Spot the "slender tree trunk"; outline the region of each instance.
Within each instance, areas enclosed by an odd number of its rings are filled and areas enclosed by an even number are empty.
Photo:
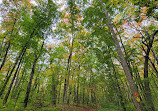
[[[0,71],[1,70],[5,63],[8,53],[10,46],[10,39],[8,42],[8,46],[6,50],[6,53],[5,53],[3,61],[0,67]]]
[[[60,102],[60,95],[61,87],[61,83],[60,81],[60,85],[58,93],[58,105]]]
[[[74,94],[74,97],[73,102],[76,103],[76,85],[74,85],[74,92],[73,90]]]
[[[135,77],[134,75],[133,77],[132,67],[129,60],[127,60],[127,53],[124,45],[122,39],[120,35],[118,35],[120,39],[121,44],[125,53],[125,56],[127,64],[131,73],[131,75],[135,81],[135,82],[139,85],[136,87],[138,91],[138,86],[141,86],[140,87],[141,91],[144,91],[142,87],[141,88],[142,84],[140,77],[138,72]],[[118,31],[116,27],[117,34],[118,33],[120,32]],[[141,102],[142,100],[141,95],[140,97]],[[137,78],[138,76],[138,80]],[[136,78],[136,76],[137,76],[137,77]],[[143,104],[142,103],[142,105],[143,105]]]
[[[24,80],[26,76],[26,71],[25,73],[26,69],[24,69],[22,75],[19,80],[15,89],[15,92],[11,92],[13,93],[11,99],[14,98],[19,99],[15,97],[19,96],[18,95],[20,89],[21,90],[23,84],[24,82]],[[21,84],[22,81],[22,85]],[[20,87],[20,88],[19,89],[19,87]],[[21,92],[22,91],[20,91],[20,92]]]
[[[72,26],[72,30],[71,28],[72,32],[72,46],[71,47],[69,56],[68,61],[67,72],[68,70],[68,75],[67,79],[65,79],[64,89],[63,100],[63,106],[62,111],[66,110],[65,109],[65,104],[67,96],[67,90],[69,83],[70,70],[71,66],[72,50],[73,50],[74,34],[74,23],[72,15],[71,14]],[[72,7],[71,6],[71,8],[72,8]]]
[[[111,55],[109,51],[110,56],[110,60],[113,68],[114,74],[115,79],[118,91],[118,95],[120,99],[120,103],[123,109],[123,111],[126,111],[126,109],[123,99],[123,97],[121,89],[119,85],[118,79],[116,74],[116,70],[112,60],[111,57]]]
[[[78,81],[77,86],[76,95],[77,107],[79,104],[79,73],[78,76]]]
[[[13,84],[19,69],[22,61],[22,58],[21,58],[15,73],[14,74],[14,75],[11,82],[9,87],[8,90],[7,94],[6,94],[4,99],[3,104],[6,104],[7,101],[11,91]]]
[[[156,82],[155,77],[152,72],[151,76],[156,89],[158,90],[158,86]],[[154,77],[153,78],[153,76],[154,76]],[[156,79],[157,79],[157,78],[156,77]]]
[[[30,76],[30,79],[28,84],[26,93],[24,101],[24,108],[26,108],[28,103],[29,95],[30,95],[31,87],[32,82],[35,70],[36,63],[38,59],[40,56],[40,54],[35,58],[32,69]],[[42,54],[43,44],[44,46],[44,40],[43,43],[41,47],[41,50],[40,50]]]
[[[39,70],[34,83],[33,86],[32,92],[33,91],[35,91],[38,85],[37,81],[38,83],[38,80],[39,74],[41,70]]]
[[[140,103],[136,100],[136,96],[134,96],[136,92],[137,93],[138,92],[133,79],[132,77],[127,63],[121,50],[121,46],[120,48],[119,42],[117,38],[113,28],[112,23],[108,15],[108,13],[106,9],[104,7],[104,12],[107,18],[110,29],[112,34],[115,45],[118,55],[119,58],[122,66],[124,70],[126,76],[129,83],[130,89],[132,93],[132,98],[135,106],[137,110],[138,111],[142,111],[142,109]],[[104,5],[102,1],[103,0],[100,0],[100,2],[102,5],[103,8],[104,6]]]
[[[16,104],[20,95],[21,91],[22,91],[20,86],[20,89],[17,94],[16,100],[15,101],[15,105],[13,106],[16,106]]]
[[[70,108],[71,97],[72,91],[72,86],[69,86],[69,94],[67,102],[67,103]]]
[[[21,59],[25,53],[26,52],[26,48],[22,51],[24,52],[21,52],[19,56],[14,64],[14,65],[11,71],[7,77],[5,82],[0,92],[0,96],[2,96],[3,93],[8,82],[15,68],[18,63],[19,59]]]
[[[18,19],[15,18],[14,20],[13,27],[11,31],[11,36],[14,30],[15,25]],[[3,45],[3,43],[4,41],[6,36],[4,37],[3,38],[0,48],[0,53]],[[9,45],[10,45],[10,39],[9,41]],[[1,53],[0,55],[1,57]],[[8,34],[9,34],[9,33],[8,32]],[[9,47],[10,47],[11,46],[9,46]]]
[[[9,74],[11,67],[9,64],[9,69],[8,70],[5,78],[4,81],[4,83],[7,78]]]
[[[72,40],[72,45],[70,53],[68,60],[68,65],[67,72],[68,70],[68,75],[67,79],[65,79],[64,89],[63,100],[63,107],[62,111],[66,110],[65,109],[65,104],[66,100],[67,96],[66,98],[67,94],[67,90],[69,83],[70,70],[71,64],[71,60],[73,47],[73,42]]]
[[[9,74],[0,92],[0,97],[1,97],[9,80],[15,68],[18,63],[19,59],[23,57],[26,51],[27,47],[28,44],[30,40],[33,36],[34,32],[34,29],[30,36],[28,40],[25,44],[20,53],[19,54],[19,55],[16,60],[12,68],[12,69]]]
[[[154,38],[156,34],[158,31],[157,29],[152,35],[151,38],[149,35],[147,38],[149,42],[147,42],[147,46],[146,44],[147,49],[146,51],[142,45],[142,47],[145,53],[144,60],[145,58],[144,65],[144,79],[146,79],[145,83],[144,81],[145,91],[145,98],[148,108],[148,110],[153,111],[155,111],[155,108],[152,100],[152,96],[150,88],[150,84],[149,86],[150,82],[148,77],[149,76],[148,73],[149,68],[148,70],[149,62],[148,64],[149,59],[149,55],[153,44]]]
[[[144,82],[145,88],[145,98],[147,103],[147,107],[150,108],[147,110],[154,111],[155,111],[154,105],[152,101],[152,97],[150,88],[149,84],[150,84],[149,80],[147,80]],[[148,79],[148,63],[149,57],[147,56],[145,56],[144,69],[144,78],[147,79]]]
[[[18,87],[18,83],[20,79],[19,80],[19,75],[21,68],[20,66],[20,70],[19,68],[16,78],[15,83],[12,90],[11,99],[13,99],[16,87]]]
[[[56,106],[56,86],[54,77],[52,77],[52,105],[55,106]]]
[[[156,55],[153,49],[151,49],[151,50],[153,54],[153,56],[155,60],[157,63],[158,66],[158,55],[156,58]]]
[[[34,61],[31,74],[30,73],[30,77],[29,84],[28,83],[26,94],[24,102],[24,107],[28,107],[27,106],[28,101],[31,88],[31,86],[34,74],[36,62],[37,62],[38,58],[37,57]]]
[[[88,106],[90,98],[89,95],[89,89],[87,87],[87,102],[86,102]]]
[[[19,83],[18,83],[18,87],[17,87],[17,94],[15,94],[16,100],[15,100],[15,107],[21,92],[22,92],[22,87],[23,87],[24,81],[26,77],[25,69],[24,69],[24,73],[22,74],[22,77],[20,79]],[[21,84],[21,81],[22,81],[22,84]],[[21,85],[20,85],[21,84]],[[19,87],[20,86],[20,87]]]
[[[149,60],[157,76],[158,79],[158,69],[157,71],[155,64],[151,61],[150,57]]]
[[[83,88],[83,102],[82,102],[84,106],[85,100],[85,88],[84,86]],[[85,87],[85,79],[84,81],[84,85]]]
[[[94,99],[93,92],[93,88],[90,92],[91,96],[91,103],[94,104]]]

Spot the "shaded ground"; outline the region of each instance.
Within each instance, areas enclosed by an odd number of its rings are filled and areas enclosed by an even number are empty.
[[[29,106],[26,108],[21,107],[23,106],[19,107],[21,106],[12,107],[8,105],[4,105],[3,107],[0,107],[0,111],[62,111],[62,104],[59,104],[55,107],[53,107],[50,105],[39,107],[39,105],[35,104],[37,105],[31,106]],[[86,106],[80,106],[72,105],[69,107],[70,106],[65,106],[65,111],[96,111],[97,108],[93,106],[94,107]]]
[[[97,109],[94,107],[88,107],[76,106],[70,106],[70,108],[66,108],[66,111],[95,111]]]

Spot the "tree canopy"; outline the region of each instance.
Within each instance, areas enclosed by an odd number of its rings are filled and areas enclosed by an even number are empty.
[[[157,0],[2,0],[1,6],[0,27],[0,111],[19,111],[30,110],[41,111],[103,111],[158,111],[158,35],[158,19]]]

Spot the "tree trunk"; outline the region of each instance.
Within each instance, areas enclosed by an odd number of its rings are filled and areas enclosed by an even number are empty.
[[[72,87],[70,85],[69,88],[69,94],[67,102],[68,106],[70,107],[71,95],[72,91]]]
[[[76,103],[76,85],[74,85],[74,92],[73,90],[74,95],[73,102]]]
[[[85,88],[84,86],[83,88],[83,102],[82,102],[84,106],[85,100]],[[84,81],[84,85],[85,87],[85,79]]]
[[[8,91],[4,99],[3,104],[6,104],[7,101],[11,91],[13,84],[17,74],[22,61],[22,58],[21,58],[15,73],[14,74],[14,75],[11,82],[9,87],[8,90]]]
[[[117,88],[118,90],[118,97],[119,95],[121,105],[123,109],[123,111],[126,111],[126,109],[123,99],[123,97],[121,89],[119,85],[118,79],[116,74],[116,70],[112,60],[111,57],[111,55],[109,51],[110,56],[110,60],[113,68],[114,74],[115,79]]]
[[[52,77],[52,105],[55,106],[56,106],[56,86],[54,77]]]
[[[1,97],[3,93],[8,82],[15,68],[18,63],[19,59],[22,59],[26,51],[26,48],[23,50],[22,51],[19,55],[19,56],[16,60],[16,62],[15,62],[13,67],[11,71],[7,77],[5,82],[0,92],[0,97]]]
[[[10,39],[8,42],[8,46],[6,50],[6,53],[5,53],[3,61],[0,67],[0,71],[5,63],[8,53],[10,46]]]
[[[145,98],[147,105],[148,110],[153,111],[155,111],[155,109],[152,99],[152,95],[150,89],[150,84],[149,86],[150,82],[148,77],[149,75],[148,74],[148,70],[149,62],[148,64],[149,59],[149,55],[153,44],[154,38],[156,34],[158,31],[157,29],[152,35],[151,38],[149,35],[147,38],[149,42],[147,42],[146,48],[147,46],[147,50],[146,51],[142,45],[142,47],[145,53],[144,60],[145,58],[144,65],[144,76],[145,82],[144,80],[145,92]]]
[[[23,81],[21,85],[20,84],[22,80],[24,80],[25,77],[26,77],[26,73],[25,72],[21,75],[23,76],[21,77],[19,82],[18,85],[19,86],[21,87],[19,89],[17,86],[17,92],[16,93],[18,94],[15,94],[16,99],[15,102],[15,107],[16,105],[16,104],[20,95],[21,91],[22,93],[22,89],[24,82],[25,81]],[[25,69],[23,70],[25,71]]]
[[[9,80],[15,68],[18,63],[19,59],[21,59],[24,55],[26,51],[27,47],[28,44],[30,40],[33,36],[34,32],[34,29],[30,36],[28,40],[23,47],[20,53],[19,54],[19,55],[16,60],[13,66],[11,71],[8,76],[0,92],[0,97],[1,97]]]
[[[158,66],[158,55],[156,58],[156,55],[153,49],[151,49],[151,50],[153,54],[153,56],[155,60],[157,63]]]
[[[26,93],[24,101],[24,108],[26,108],[28,103],[29,95],[31,90],[31,86],[34,74],[35,70],[36,63],[41,54],[40,54],[35,58],[32,69],[30,76],[30,79],[28,84]],[[42,54],[43,44],[44,46],[44,40],[43,43],[41,47],[41,50],[40,50]],[[35,55],[36,55],[36,54],[35,53]]]
[[[87,100],[86,103],[88,106],[90,98],[89,95],[89,89],[87,87],[87,98],[86,96]]]
[[[58,105],[60,102],[60,95],[61,87],[61,83],[60,81],[60,85],[58,93]]]
[[[158,69],[157,71],[155,64],[151,61],[150,57],[149,60],[157,76],[158,79]]]
[[[64,90],[63,99],[63,106],[62,111],[66,110],[65,109],[65,104],[67,96],[67,90],[69,83],[69,78],[70,74],[71,62],[72,54],[73,46],[74,38],[73,29],[73,25],[72,27],[72,37],[73,37],[72,41],[72,45],[69,56],[68,61],[67,72],[68,70],[68,75],[67,79],[65,78]],[[73,24],[73,19],[72,22]]]
[[[78,81],[77,86],[76,95],[77,107],[79,104],[79,73],[78,76]]]
[[[4,83],[7,78],[9,74],[11,67],[11,65],[9,65],[9,69],[8,70],[5,78],[4,79]]]
[[[16,78],[15,83],[12,90],[11,99],[15,98],[14,97],[14,95],[16,87],[18,87],[18,83],[20,79],[19,80],[19,75],[21,68],[21,66],[19,70],[18,70]]]
[[[136,99],[136,96],[134,96],[136,92],[137,93],[138,92],[133,79],[130,72],[129,68],[123,54],[121,50],[121,48],[119,44],[119,42],[113,29],[112,23],[108,15],[108,13],[106,9],[104,7],[104,12],[107,18],[110,29],[112,34],[116,49],[116,50],[118,54],[118,56],[120,60],[121,64],[123,68],[129,84],[131,92],[132,92],[132,98],[135,106],[137,110],[138,111],[142,111],[141,105],[139,103]],[[103,8],[104,6],[102,0],[100,0],[100,2],[102,6]]]
[[[149,84],[148,75],[148,62],[149,58],[146,54],[145,58],[144,67],[144,79],[146,79],[144,83],[145,89],[145,97],[147,104],[148,110],[151,111],[155,111],[154,105],[152,101],[152,97]]]
[[[15,20],[13,24],[13,27],[11,31],[11,35],[12,35],[15,25],[18,19],[15,18],[14,20]],[[1,44],[0,47],[0,53],[1,51],[1,47],[2,49],[3,43],[4,42],[6,35],[5,38],[4,36]],[[10,45],[10,39],[9,41],[9,45]],[[1,57],[1,53],[0,55]],[[9,34],[9,33],[8,32],[8,34]],[[9,47],[10,47],[11,46],[9,46]]]
[[[31,88],[31,86],[34,74],[36,62],[37,62],[38,58],[37,57],[34,61],[32,69],[30,76],[29,84],[28,84],[26,93],[24,103],[24,108],[28,106],[27,105],[28,101]]]

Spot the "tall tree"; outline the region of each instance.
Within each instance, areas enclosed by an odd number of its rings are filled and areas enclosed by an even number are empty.
[[[119,44],[119,42],[117,38],[113,28],[112,23],[108,14],[107,10],[106,10],[104,5],[102,1],[103,0],[100,0],[101,6],[102,4],[103,9],[108,21],[108,24],[110,28],[113,38],[115,45],[118,55],[119,58],[122,66],[124,70],[126,76],[129,83],[130,88],[132,93],[132,98],[135,106],[138,111],[141,111],[142,109],[140,104],[139,103],[136,99],[135,93],[139,93],[138,92],[133,79],[131,76],[129,68],[123,54],[121,50],[121,48]]]

